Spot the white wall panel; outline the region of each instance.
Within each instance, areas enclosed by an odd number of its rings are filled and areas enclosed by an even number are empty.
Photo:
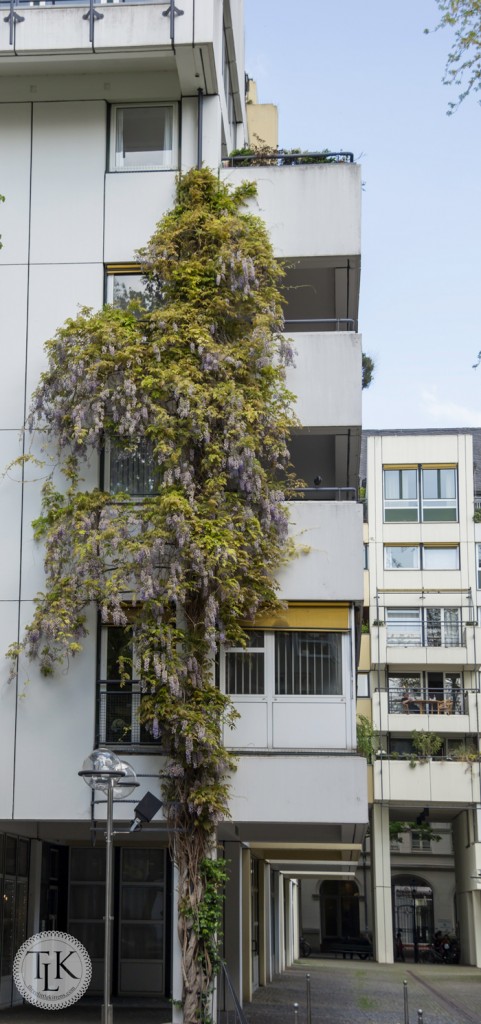
[[[348,745],[348,735],[346,719],[346,702],[327,702],[311,701],[304,697],[302,701],[294,699],[290,701],[274,701],[272,710],[273,716],[273,748],[291,749],[320,748],[327,750],[345,749]]]
[[[21,474],[16,468],[6,473],[5,468],[22,453],[21,438],[18,430],[7,431],[3,429],[0,433],[0,499],[1,519],[0,542],[0,601],[17,599],[19,590],[22,491]]]
[[[0,191],[7,201],[0,206],[0,218],[3,247],[0,251],[0,264],[26,262],[28,258],[29,225],[31,131],[31,103],[1,103],[0,108]]]
[[[165,213],[171,209],[174,201],[177,171],[154,171],[150,172],[113,172],[106,175],[105,208],[105,263],[134,261],[136,250],[148,243],[157,223]]]
[[[31,261],[44,263],[101,261],[103,257],[103,215],[104,177],[106,158],[106,104],[101,101],[38,103],[34,104],[32,166]]]
[[[90,815],[90,796],[88,788],[77,774],[85,758],[93,748],[95,723],[95,684],[96,658],[95,643],[91,640],[86,643],[84,651],[51,678],[41,678],[36,664],[21,662],[21,678],[30,680],[18,705],[15,791],[15,817],[19,819],[88,819]],[[22,607],[23,625],[30,620],[34,606],[26,601]],[[95,638],[95,614],[92,610],[88,617],[90,630]]]
[[[49,339],[68,317],[75,317],[82,305],[98,309],[102,306],[103,300],[104,273],[103,262],[84,265],[67,264],[61,265],[32,266],[30,273],[29,307],[28,354],[27,397],[31,395],[46,364],[43,348],[45,341]]]
[[[230,810],[233,821],[270,822],[297,822],[364,823],[367,819],[367,776],[364,759],[349,755],[343,756],[269,755],[250,754],[239,758],[237,770],[232,777],[231,788]]]
[[[361,425],[361,383],[362,368],[361,335],[344,332],[308,333],[290,334],[295,350],[295,365],[287,369],[286,380],[287,386],[296,396],[295,411],[303,426],[324,425],[332,427],[336,426]]]
[[[0,776],[1,780],[0,793],[0,818],[10,818],[12,809],[14,768],[15,721],[16,709],[16,688],[14,682],[8,682],[9,664],[3,656],[0,661]],[[0,606],[1,615],[0,626],[0,640],[2,655],[11,643],[17,641],[17,628],[18,606],[17,602],[2,602]]]
[[[279,593],[281,600],[341,600],[362,601],[363,589],[362,505],[352,502],[307,501],[289,503],[291,519],[288,535],[293,539],[298,551],[297,557],[292,558],[278,573]]]
[[[0,309],[1,313],[0,342],[9,374],[3,372],[0,376],[0,429],[9,428],[21,429],[24,419],[24,399],[26,346],[27,286],[28,277],[26,265],[0,266]]]

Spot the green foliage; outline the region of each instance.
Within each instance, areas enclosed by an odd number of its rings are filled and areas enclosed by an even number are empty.
[[[244,157],[245,159],[236,159],[235,166],[288,166],[302,164],[312,164],[344,162],[350,158],[344,156],[338,157],[332,155],[330,149],[325,149],[319,152],[313,153],[296,148],[291,149],[275,148],[264,144],[257,146],[246,146],[232,151],[228,159]]]
[[[422,730],[413,730],[411,734],[411,739],[414,753],[419,759],[423,760],[430,757],[436,756],[442,748],[443,742],[442,737],[436,734]]]
[[[463,86],[457,102],[448,104],[448,114],[452,114],[471,91],[475,92],[481,89],[481,0],[436,0],[442,17],[436,29],[447,28],[454,31],[454,42],[448,54],[443,81],[446,85]],[[429,28],[424,31],[429,34]]]
[[[379,746],[379,734],[374,729],[371,721],[365,716],[360,713],[357,717],[357,749],[358,753],[365,757],[368,763],[372,763],[376,752]]]
[[[372,358],[363,352],[362,357],[362,389],[367,389],[373,381],[375,365]]]
[[[389,821],[389,829],[390,839],[393,841],[400,841],[403,834],[414,833],[421,839],[437,842],[441,841],[441,836],[435,832],[429,822],[425,821],[418,823],[414,821]]]
[[[206,169],[179,178],[175,208],[164,217],[140,257],[147,284],[144,306],[123,303],[124,308],[83,309],[46,343],[47,367],[34,394],[29,427],[43,438],[44,457],[51,454],[53,470],[43,489],[42,509],[34,524],[35,538],[44,542],[46,583],[22,642],[10,648],[14,669],[21,654],[37,661],[44,675],[51,675],[80,651],[86,633],[87,607],[97,605],[102,622],[120,626],[134,643],[142,677],[141,721],[161,738],[166,760],[162,786],[173,856],[178,868],[184,987],[184,1021],[188,1024],[201,1020],[216,960],[204,933],[215,917],[209,896],[213,883],[205,864],[212,852],[217,822],[228,813],[228,780],[235,761],[224,745],[223,734],[236,719],[230,701],[213,683],[213,660],[219,643],[244,643],[243,621],[277,606],[276,570],[288,556],[287,509],[280,480],[290,487],[288,436],[294,424],[284,370],[292,355],[283,334],[278,268],[262,221],[242,211],[256,187],[249,182],[232,191]],[[138,453],[140,444],[150,453],[153,493],[139,501],[126,494],[86,488],[81,476],[85,465],[108,441],[123,455]]]

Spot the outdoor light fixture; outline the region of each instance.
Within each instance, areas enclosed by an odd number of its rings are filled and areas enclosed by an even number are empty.
[[[162,805],[161,801],[149,791],[148,791],[137,805],[134,812],[135,816],[129,831],[133,832],[141,828],[144,823],[150,822]]]
[[[119,759],[116,754],[108,750],[95,749],[85,760],[79,773],[92,790],[105,793],[107,797],[106,842],[105,919],[104,963],[104,981],[103,1024],[113,1024],[113,1008],[111,1002],[111,957],[112,935],[112,889],[113,867],[112,859],[113,811],[114,800],[120,800],[130,795],[139,784],[134,770],[131,765]]]

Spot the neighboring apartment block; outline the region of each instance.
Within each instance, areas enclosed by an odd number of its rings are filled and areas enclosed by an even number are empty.
[[[365,561],[366,568],[365,623],[358,681],[358,711],[371,719],[375,731],[373,762],[370,772],[371,827],[366,860],[372,876],[372,901],[367,920],[374,932],[377,960],[391,962],[397,932],[416,958],[439,930],[458,937],[462,962],[481,966],[481,897],[480,684],[481,637],[478,617],[481,604],[480,550],[476,510],[480,488],[480,431],[467,430],[366,431],[361,470],[366,488]],[[411,823],[411,829],[402,832],[402,823]]]
[[[2,343],[7,354],[0,383],[1,465],[8,466],[28,444],[22,432],[29,398],[44,365],[43,342],[80,306],[99,308],[104,301],[120,304],[143,287],[135,255],[173,202],[176,174],[194,166],[211,166],[233,185],[247,178],[258,182],[258,197],[251,206],[266,221],[277,257],[285,263],[286,328],[298,353],[289,377],[300,425],[292,440],[292,462],[307,485],[293,496],[291,532],[300,550],[279,576],[283,613],[253,622],[248,648],[219,652],[219,685],[230,695],[241,717],[227,740],[240,757],[232,783],[231,820],[220,825],[218,838],[230,865],[225,914],[225,960],[240,998],[246,1000],[298,953],[297,878],[321,875],[332,888],[338,910],[345,878],[353,878],[367,822],[365,763],[356,755],[355,678],[362,603],[362,506],[356,501],[361,439],[361,339],[357,332],[360,262],[361,168],[348,160],[305,165],[229,166],[225,157],[246,141],[242,0],[110,3],[1,3],[0,8],[0,187],[7,200],[1,210],[0,293]],[[144,790],[157,791],[163,744],[137,722],[141,679],[120,688],[118,660],[123,645],[119,629],[99,623],[92,607],[86,646],[65,672],[45,680],[33,663],[11,684],[4,663],[0,685],[0,883],[3,897],[0,914],[0,1008],[19,1002],[12,978],[13,955],[26,936],[47,928],[68,931],[83,941],[94,962],[93,993],[102,991],[104,884],[103,803],[91,801],[78,772],[93,746],[110,747],[132,762]],[[142,832],[116,839],[114,882],[116,914],[113,956],[113,991],[118,998],[180,998],[181,982],[176,928],[176,880],[161,812]],[[43,579],[42,552],[30,525],[39,512],[40,481],[28,469],[1,478],[1,650],[20,637]],[[101,461],[92,455],[87,483],[140,498],[153,487],[144,451],[123,462],[108,445]],[[126,828],[132,809],[118,802],[114,819]],[[454,630],[457,623],[442,611],[439,629]]]

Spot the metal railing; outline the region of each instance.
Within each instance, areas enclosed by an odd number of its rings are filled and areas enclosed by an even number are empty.
[[[326,325],[322,328],[326,330],[331,330],[334,325],[336,331],[343,329],[352,332],[357,332],[357,322],[354,318],[342,317],[336,318],[286,318],[284,321],[284,329],[296,331],[294,325],[298,324],[307,325],[315,325],[317,331],[320,325]]]
[[[219,994],[220,997],[219,1002],[224,1002],[224,1009],[219,1007],[217,1015],[217,1024],[248,1024],[238,997],[231,980],[229,974],[226,964],[222,962],[220,976],[220,980],[222,983],[222,990]]]
[[[139,713],[142,696],[142,686],[140,681],[136,680],[121,685],[118,680],[100,680],[97,684],[97,726],[96,730],[97,744],[106,744],[110,747],[114,747],[154,746],[158,749],[161,744],[160,735],[155,733],[140,722]]]
[[[275,166],[279,167],[311,164],[340,163],[355,163],[353,152],[339,151],[335,152],[327,151],[314,151],[295,153],[279,150],[270,152],[259,151],[257,152],[236,154],[223,159],[223,167],[248,166]]]
[[[357,489],[354,487],[340,487],[308,486],[297,488],[287,496],[289,500],[301,500],[306,497],[308,500],[329,501],[346,501],[357,502]]]
[[[417,694],[413,692],[410,703],[415,704],[419,698],[418,708],[428,714],[443,715],[462,715],[468,713],[468,690],[436,690],[430,687],[429,691]],[[408,702],[405,688],[393,687],[388,690],[388,713],[393,714],[412,714],[413,710],[407,706]]]
[[[388,646],[431,647],[460,647],[466,645],[466,635],[465,628],[461,621],[444,621],[432,623],[423,618],[414,623],[412,619],[405,619],[401,616],[389,619],[386,624],[387,628],[386,641]]]
[[[24,9],[29,8],[48,7],[81,7],[90,6],[91,0],[0,0],[0,8],[19,7]],[[101,6],[115,4],[126,4],[130,5],[135,4],[154,4],[170,8],[170,4],[171,0],[96,0],[96,6]]]

